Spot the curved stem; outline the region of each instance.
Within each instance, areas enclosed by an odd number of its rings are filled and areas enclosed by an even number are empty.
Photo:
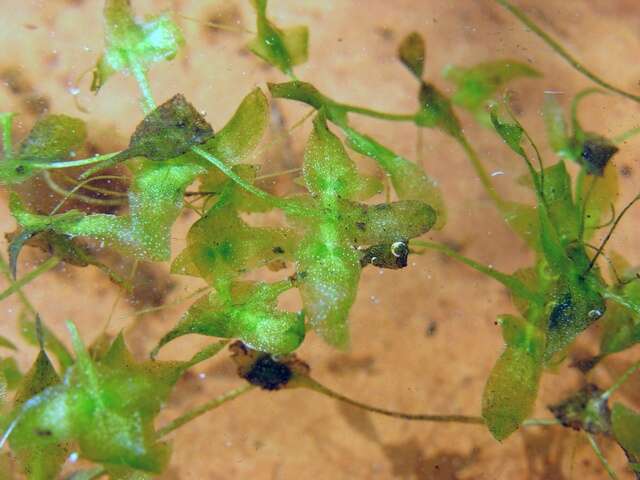
[[[25,309],[29,311],[33,315],[37,315],[37,312],[35,308],[31,303],[19,286],[15,289],[18,296]],[[16,283],[11,273],[9,265],[2,255],[0,253],[0,269],[7,280],[13,285]]]
[[[531,20],[523,11],[506,0],[496,0],[496,2],[510,12],[528,28],[545,42],[551,48],[566,61],[577,71],[588,78],[595,83],[608,90],[639,103],[640,103],[640,95],[632,94],[610,84],[593,73],[572,56],[556,41]]]
[[[395,418],[399,418],[407,420],[448,423],[459,423],[484,425],[485,421],[482,417],[461,415],[417,414],[412,414],[384,409],[371,406],[366,404],[349,398],[332,390],[309,377],[304,377],[299,379],[299,385],[306,388],[334,399],[365,410],[375,413]]]
[[[592,434],[585,432],[591,447],[609,476],[613,480],[618,480],[618,476],[609,463],[600,449],[594,438]]]
[[[252,390],[254,386],[250,384],[246,384],[223,394],[186,413],[170,422],[156,432],[157,438],[160,438],[182,426],[192,420],[220,406],[225,403],[234,399]]]
[[[609,389],[608,389],[600,396],[604,399],[607,399],[619,388],[640,368],[640,361],[635,363],[624,372]]]
[[[505,286],[515,295],[538,304],[543,304],[544,300],[543,296],[530,290],[519,280],[515,277],[504,273],[479,263],[465,256],[460,254],[449,247],[440,243],[418,240],[411,240],[410,245],[429,249],[441,252],[492,278]]]
[[[132,64],[131,71],[139,87],[142,97],[142,104],[144,113],[148,114],[156,108],[156,104],[153,97],[146,70],[140,63],[134,60],[130,63]]]
[[[286,204],[283,200],[264,191],[247,182],[234,172],[232,168],[219,159],[197,146],[192,146],[191,150],[214,165],[228,177],[244,189],[250,193],[274,206],[282,207]]]
[[[396,114],[384,112],[379,111],[363,107],[353,105],[345,104],[340,104],[340,106],[346,110],[346,111],[384,120],[404,122],[409,121],[414,121],[415,117],[415,114]]]
[[[623,209],[613,223],[609,231],[603,240],[596,253],[592,259],[587,269],[587,273],[592,269],[596,262],[599,256],[601,255],[604,248],[610,239],[620,221],[626,213],[636,202],[640,200],[640,194],[639,194],[631,200]]]
[[[456,138],[459,143],[465,152],[473,167],[482,185],[492,200],[501,212],[505,207],[505,201],[500,196],[495,188],[492,181],[483,164],[476,152],[468,141],[464,135]]]
[[[0,293],[0,302],[14,293],[18,291],[23,287],[42,274],[54,268],[61,262],[60,258],[54,256],[42,263],[36,268],[16,281],[12,282],[11,286]]]
[[[45,181],[50,189],[63,197],[60,205],[56,207],[55,211],[70,198],[73,197],[89,205],[104,206],[121,206],[126,203],[126,199],[121,198],[113,199],[102,199],[90,197],[76,192],[82,187],[82,184],[75,186],[71,191],[67,190],[58,184],[51,176],[49,172],[45,170],[42,173]]]
[[[618,145],[623,143],[640,133],[640,126],[636,126],[636,127],[630,129],[614,137],[612,140],[614,144]]]
[[[114,152],[109,154],[97,155],[89,158],[77,160],[56,162],[44,163],[29,163],[29,166],[35,168],[48,170],[53,169],[61,169],[82,166],[90,165],[96,163],[108,160],[112,157],[120,153],[121,152]]]

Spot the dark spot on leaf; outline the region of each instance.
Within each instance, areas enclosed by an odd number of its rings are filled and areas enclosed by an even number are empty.
[[[607,403],[606,398],[602,398],[603,391],[593,384],[587,384],[577,392],[560,403],[548,407],[552,414],[561,422],[563,426],[571,428],[575,430],[582,430],[596,434],[600,433],[609,434],[611,430],[610,417],[611,413]]]
[[[592,135],[584,142],[581,157],[588,172],[594,175],[602,176],[606,166],[612,157],[619,149],[611,141],[604,137]]]
[[[282,247],[278,246],[276,246],[271,250],[276,254],[284,254],[285,252],[285,251]]]

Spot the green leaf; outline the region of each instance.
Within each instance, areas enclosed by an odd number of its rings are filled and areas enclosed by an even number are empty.
[[[177,94],[148,114],[137,127],[130,140],[129,148],[112,159],[115,160],[142,156],[155,161],[162,161],[177,157],[189,151],[192,146],[201,144],[213,136],[213,130],[200,113],[185,98],[182,94]]]
[[[580,238],[579,231],[579,212],[573,202],[571,187],[571,179],[566,169],[565,162],[561,160],[553,166],[544,169],[543,195],[546,203],[548,215],[553,225],[561,240],[565,245]]]
[[[426,55],[425,41],[420,34],[416,32],[412,32],[403,39],[398,49],[398,56],[400,60],[419,81],[423,74]]]
[[[422,127],[437,128],[449,135],[457,139],[461,138],[462,132],[460,124],[453,110],[450,100],[433,85],[423,82],[420,87],[419,98],[420,109],[416,115],[414,120],[417,125]]]
[[[229,292],[214,293],[201,298],[188,311],[177,326],[163,337],[154,351],[153,355],[163,346],[174,339],[187,334],[197,334],[225,338],[238,338],[254,349],[273,354],[284,354],[295,350],[301,343],[304,337],[305,331],[303,319],[300,314],[282,311],[277,308],[277,297],[292,286],[289,281],[283,281],[274,284],[258,283],[254,284],[242,283],[234,285]]]
[[[507,345],[505,350],[498,360],[491,373],[484,390],[482,404],[482,414],[492,435],[498,440],[502,441],[515,431],[524,420],[531,414],[537,394],[539,381],[542,370],[545,347],[544,332],[522,318],[506,315],[499,318],[503,331],[503,335]]]
[[[20,371],[16,362],[14,358],[10,357],[0,359],[0,377],[4,377],[6,384],[7,390],[13,390],[17,388],[23,376],[22,372]]]
[[[312,196],[320,198],[322,202],[335,202],[339,199],[365,199],[382,190],[382,186],[379,181],[371,177],[366,178],[359,174],[355,164],[349,157],[339,139],[327,128],[324,110],[320,110],[315,119],[313,130],[306,147],[304,155],[303,172],[305,183]]]
[[[484,123],[488,123],[485,108],[488,102],[493,99],[496,93],[512,80],[524,77],[540,77],[539,72],[525,64],[512,60],[495,60],[480,63],[468,68],[449,66],[444,70],[444,77],[456,84],[457,89],[452,98],[453,103],[462,107],[474,113],[482,119]]]
[[[33,161],[41,163],[65,159],[76,149],[82,146],[86,138],[86,126],[82,120],[64,115],[48,115],[39,119],[25,139],[21,143],[18,157],[25,162]]]
[[[620,403],[616,403],[613,407],[611,415],[611,421],[614,436],[621,446],[628,452],[635,456],[640,456],[640,414],[634,411]]]
[[[195,266],[195,271],[210,284],[223,280],[230,280],[242,273],[265,265],[274,260],[292,258],[296,237],[292,231],[282,228],[263,228],[251,227],[241,219],[229,203],[218,203],[190,228],[187,238],[187,247],[174,264],[171,270],[175,273],[180,272],[180,265],[190,264]]]
[[[269,21],[266,14],[267,0],[251,0],[257,15],[257,35],[248,45],[249,49],[260,58],[281,70],[285,74],[292,75],[292,67],[306,62],[308,55],[308,29],[304,26],[300,26],[284,29],[279,28]]]
[[[135,19],[129,0],[106,0],[104,10],[105,40],[105,50],[103,55],[99,60],[95,69],[91,89],[97,92],[111,75],[116,72],[135,74],[141,71],[146,71],[151,64],[174,58],[184,43],[181,31],[168,14],[151,17],[142,22]]]
[[[600,347],[601,354],[610,354],[622,351],[640,342],[640,315],[637,313],[623,306],[613,302],[608,302],[607,309],[604,317],[602,320],[602,335]],[[621,288],[622,290],[621,294],[626,298],[636,302],[640,303],[640,282],[635,281],[627,284]]]
[[[522,127],[516,123],[508,123],[501,120],[498,116],[497,105],[490,109],[490,115],[492,123],[495,129],[507,145],[518,155],[524,157],[526,156],[525,152],[521,145],[521,143],[524,133],[524,131]]]
[[[396,192],[401,200],[417,200],[425,203],[434,209],[437,215],[433,228],[440,229],[446,224],[447,212],[442,193],[436,181],[429,177],[420,166],[393,152],[370,137],[362,134],[346,126],[343,130],[347,137],[347,145],[357,152],[374,159],[389,176]]]
[[[558,155],[571,158],[570,141],[568,134],[567,128],[562,109],[557,100],[556,96],[552,94],[545,94],[543,110],[543,117],[550,146]]]
[[[589,239],[597,232],[598,228],[605,224],[608,220],[607,216],[614,216],[614,208],[619,192],[618,170],[614,164],[610,163],[604,169],[601,176],[593,175],[588,175],[585,177],[583,189],[585,193],[584,206],[584,231],[583,238],[585,241]]]
[[[245,97],[234,114],[221,131],[203,145],[203,149],[230,165],[234,165],[246,160],[250,153],[254,151],[263,136],[268,125],[270,112],[268,101],[261,89],[256,88]]]
[[[346,348],[349,342],[349,332],[347,322],[348,314],[356,296],[361,269],[357,252],[346,242],[340,233],[340,226],[336,223],[325,221],[309,231],[296,254],[297,266],[297,284],[302,298],[305,315],[313,329],[328,343],[339,348]]]
[[[16,394],[14,401],[15,405],[21,405],[42,391],[51,386],[59,383],[60,379],[44,350],[41,349],[36,360],[28,372],[24,375],[18,388]]]
[[[17,348],[14,343],[4,336],[0,336],[0,347],[2,347],[16,351],[17,351]]]

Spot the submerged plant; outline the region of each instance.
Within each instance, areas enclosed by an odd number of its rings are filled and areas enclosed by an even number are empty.
[[[573,100],[569,129],[561,108],[552,95],[545,98],[544,119],[556,163],[545,165],[533,140],[507,106],[496,102],[506,85],[515,79],[540,77],[539,71],[512,59],[484,61],[470,67],[447,66],[443,76],[456,86],[450,97],[425,78],[426,45],[420,33],[409,33],[398,46],[398,58],[419,83],[417,111],[405,114],[382,112],[333,100],[295,75],[293,68],[307,60],[309,37],[307,27],[280,28],[267,16],[267,0],[251,0],[258,21],[248,49],[291,79],[287,82],[267,84],[271,98],[300,101],[312,107],[313,123],[300,167],[299,192],[278,196],[260,188],[259,145],[271,121],[269,100],[260,87],[248,93],[223,128],[216,133],[200,111],[179,92],[157,106],[147,77],[152,64],[175,58],[184,44],[183,34],[169,14],[138,20],[128,0],[105,0],[105,48],[94,70],[91,90],[105,95],[109,78],[118,73],[132,76],[140,90],[143,116],[123,150],[77,160],[88,131],[82,120],[55,114],[43,115],[17,146],[12,140],[12,113],[0,114],[4,157],[0,165],[0,183],[10,189],[10,209],[19,229],[9,237],[8,262],[0,262],[10,286],[0,297],[19,294],[26,311],[19,325],[27,343],[39,345],[39,354],[30,370],[22,374],[12,357],[0,357],[0,447],[6,444],[29,479],[55,478],[71,453],[95,464],[96,468],[76,472],[72,478],[144,478],[164,471],[171,451],[163,437],[191,420],[256,387],[270,391],[302,387],[375,413],[406,420],[482,424],[501,442],[523,425],[562,425],[583,431],[612,478],[616,476],[595,441],[598,434],[615,438],[636,474],[640,460],[640,414],[617,401],[610,410],[608,399],[640,366],[636,361],[606,392],[589,385],[550,409],[553,419],[530,419],[542,373],[564,361],[577,337],[596,321],[604,324],[600,350],[591,367],[607,356],[631,348],[640,341],[640,276],[619,254],[604,252],[608,241],[623,216],[639,195],[616,216],[617,176],[612,158],[632,131],[613,139],[583,129],[578,119],[579,101],[598,90],[581,91]],[[294,355],[310,331],[334,347],[348,348],[350,335],[348,317],[357,294],[362,269],[369,265],[392,269],[406,268],[409,255],[431,249],[447,254],[505,285],[519,314],[499,316],[505,348],[488,377],[481,404],[481,416],[414,414],[373,407],[337,393],[312,378],[309,366]],[[68,322],[73,354],[46,328],[20,288],[60,263],[98,267],[123,289],[131,288],[128,282],[99,260],[81,240],[90,240],[139,261],[171,261],[171,273],[201,278],[207,285],[179,321],[159,339],[148,360],[138,362],[128,350],[122,332],[112,339],[104,331],[87,349],[73,322]],[[437,129],[461,146],[491,200],[509,225],[534,252],[534,263],[509,275],[477,263],[445,245],[419,239],[425,232],[446,227],[447,208],[438,184],[423,168],[352,126],[352,114]],[[228,341],[214,342],[187,361],[158,361],[154,358],[167,343],[189,334],[237,340],[230,348],[240,376],[250,384],[232,390],[157,428],[154,423],[182,373],[220,352]],[[480,124],[494,128],[506,145],[525,162],[535,204],[518,203],[502,199],[461,125],[456,108],[467,109]],[[61,207],[116,164],[128,170],[127,210],[103,213]],[[35,211],[16,187],[30,179],[72,167],[86,167],[52,212]],[[597,80],[509,1],[497,0],[599,86],[632,99],[636,97]],[[195,210],[200,217],[189,227],[184,251],[171,256],[171,229],[186,207]],[[363,175],[347,149],[373,159],[392,185],[396,199],[379,200],[385,184],[378,175]],[[53,255],[33,271],[16,278],[19,252],[32,244]],[[283,293],[296,289],[302,304],[299,311],[288,311],[278,304]],[[254,226],[247,214],[271,212],[273,226]],[[269,283],[249,276],[265,266],[279,277]],[[589,243],[600,229],[611,226],[599,247]],[[565,161],[575,161],[579,173],[572,179]],[[601,258],[609,260],[611,276],[600,271]],[[9,352],[17,347],[1,336],[0,347]],[[56,369],[47,352],[58,360]]]

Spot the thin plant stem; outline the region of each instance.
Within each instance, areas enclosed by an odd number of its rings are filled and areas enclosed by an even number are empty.
[[[614,221],[609,231],[603,240],[596,253],[592,259],[587,269],[587,273],[592,269],[596,262],[598,258],[601,254],[604,248],[610,239],[620,221],[624,216],[629,209],[640,199],[640,194],[639,194],[631,200],[623,209],[618,216]]]
[[[253,31],[242,27],[238,27],[234,26],[211,21],[207,21],[205,22],[199,19],[187,16],[181,14],[177,16],[182,19],[203,25],[212,28],[232,32],[236,33],[240,33],[255,34]]]
[[[56,267],[61,262],[60,258],[53,256],[42,263],[36,268],[20,278],[18,281],[12,281],[12,284],[0,294],[0,301],[4,300],[13,294],[13,293],[20,292],[21,288],[25,286],[42,274]]]
[[[281,199],[270,194],[262,190],[247,182],[234,172],[232,168],[219,159],[197,146],[192,146],[191,150],[214,165],[228,177],[244,189],[250,193],[274,206],[281,207],[285,204]]]
[[[612,140],[614,144],[619,145],[625,142],[638,134],[640,134],[640,126],[635,126],[637,127],[632,128],[627,131],[620,134],[614,137]]]
[[[29,166],[35,168],[48,170],[55,169],[61,169],[89,165],[109,160],[112,157],[120,153],[120,152],[107,153],[109,154],[97,155],[84,159],[67,161],[44,163],[29,163]]]
[[[105,199],[93,198],[76,192],[81,188],[81,185],[74,187],[71,191],[67,190],[58,184],[51,176],[49,172],[45,170],[42,173],[45,181],[50,189],[62,196],[63,196],[62,203],[66,202],[69,198],[74,197],[79,200],[90,205],[103,206],[120,206],[125,204],[126,200],[121,198],[113,199]]]
[[[479,179],[485,190],[501,212],[506,206],[505,202],[498,193],[482,162],[478,156],[475,150],[468,141],[465,136],[461,136],[456,138],[459,143],[465,152],[473,167]]]
[[[257,181],[260,181],[268,179],[300,172],[302,171],[302,167],[295,167],[297,168],[292,168],[287,170],[271,173],[258,176],[254,179]]]
[[[301,386],[339,401],[346,403],[355,407],[386,416],[408,420],[419,421],[447,423],[458,423],[484,425],[485,421],[482,417],[461,415],[418,414],[412,414],[384,409],[371,406],[361,402],[354,400],[332,390],[309,377],[304,377],[299,380]]]
[[[17,287],[16,291],[19,298],[24,307],[33,315],[37,315],[37,312],[35,308],[31,303],[20,287]],[[0,269],[5,277],[12,285],[16,283],[14,279],[11,274],[9,266],[4,258],[0,253]]]
[[[157,438],[160,438],[182,426],[192,420],[210,411],[215,409],[224,404],[252,390],[254,386],[250,384],[245,384],[245,385],[229,391],[213,399],[173,420],[156,432]]]
[[[144,309],[139,310],[130,315],[124,316],[120,319],[127,319],[158,311],[178,305],[194,297],[207,291],[211,290],[211,287],[207,286],[206,287],[202,287],[191,293],[170,303],[166,303],[160,306],[155,307],[151,307]]]
[[[0,113],[0,127],[2,130],[3,154],[5,159],[10,159],[13,157],[12,124],[12,117],[15,115],[12,113]]]
[[[142,102],[143,112],[147,114],[154,110],[157,107],[153,97],[146,70],[139,62],[133,60],[131,70],[140,90],[142,97]]]
[[[413,414],[379,408],[354,400],[339,393],[334,391],[310,377],[304,377],[297,378],[297,386],[306,388],[329,397],[335,400],[343,402],[360,409],[390,417],[413,421],[419,421],[443,423],[456,423],[482,425],[486,423],[484,419],[478,416],[458,415],[436,414]],[[528,419],[523,422],[521,426],[552,426],[560,424],[556,419]]]
[[[618,378],[614,384],[601,395],[601,398],[607,399],[631,377],[640,367],[640,361],[635,363],[630,367]]]
[[[341,104],[339,105],[349,112],[355,113],[374,118],[391,121],[400,121],[398,122],[414,121],[415,117],[415,114],[396,114],[384,112],[379,111],[363,107],[356,106],[347,104]]]
[[[410,245],[429,249],[441,252],[494,279],[502,284],[515,294],[520,297],[527,299],[535,303],[540,304],[544,304],[544,299],[542,295],[527,288],[521,281],[514,277],[479,263],[460,254],[446,245],[434,242],[418,240],[411,240]]]
[[[599,77],[589,70],[564,49],[561,45],[535,23],[519,8],[513,5],[507,0],[496,0],[497,3],[506,9],[528,28],[545,42],[551,48],[576,70],[583,75],[602,87],[634,101],[640,103],[640,95],[632,94],[612,85]]]
[[[593,435],[587,432],[585,432],[586,435],[591,447],[599,460],[606,471],[609,477],[613,480],[618,480],[618,476],[609,463],[602,452],[597,443]]]

